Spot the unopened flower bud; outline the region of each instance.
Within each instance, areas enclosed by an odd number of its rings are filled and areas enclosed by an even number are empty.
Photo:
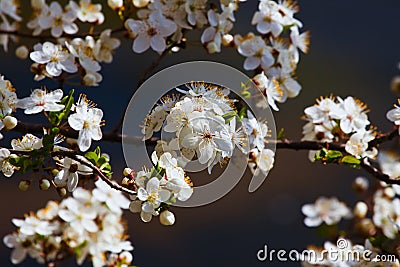
[[[30,185],[30,181],[26,180],[21,180],[19,184],[19,189],[22,191],[26,191],[28,190]]]
[[[36,10],[41,10],[45,4],[45,0],[31,0],[31,7]]]
[[[10,130],[16,127],[16,126],[18,122],[16,118],[11,116],[7,116],[3,119],[3,123],[6,130]]]
[[[123,173],[124,176],[127,177],[131,175],[129,174],[131,174],[133,170],[130,168],[124,168]]]
[[[120,254],[119,255],[119,260],[123,263],[129,265],[130,265],[133,259],[133,257],[131,253],[127,251],[125,251]]]
[[[386,188],[385,188],[383,192],[385,193],[383,194],[389,198],[391,198],[395,197],[396,194],[394,190],[392,189],[394,188],[388,187]]]
[[[121,8],[123,5],[123,0],[108,0],[107,2],[110,7],[110,8],[115,9]]]
[[[122,185],[123,185],[127,186],[129,183],[130,179],[126,177],[124,177],[122,181]]]
[[[46,190],[50,188],[51,184],[49,180],[45,179],[41,179],[40,182],[40,184],[39,185],[41,190]]]
[[[361,218],[361,219],[365,217],[368,211],[368,207],[366,203],[361,201],[357,202],[354,208],[354,215],[359,218]]]
[[[353,185],[353,189],[356,191],[361,192],[365,192],[369,187],[369,181],[364,177],[358,177],[354,180]]]
[[[57,188],[57,193],[58,193],[60,197],[64,197],[67,193],[67,192],[65,188]]]
[[[161,212],[159,216],[160,223],[163,225],[169,226],[174,224],[175,222],[175,217],[173,213],[167,210],[166,210],[162,212]]]
[[[363,218],[358,225],[359,228],[361,232],[368,236],[372,236],[375,235],[376,231],[376,228],[372,220],[368,218]]]
[[[220,51],[218,47],[215,43],[216,42],[209,42],[206,47],[208,52],[208,53],[212,54]]]
[[[228,46],[232,45],[233,39],[234,39],[232,35],[230,34],[225,34],[224,36],[223,34],[222,41],[222,45],[224,46]]]
[[[52,169],[52,171],[51,172],[54,177],[57,176],[57,175],[59,172],[60,171],[56,169]]]
[[[25,46],[19,46],[15,51],[15,55],[20,59],[27,59],[29,54],[29,51],[27,47]]]
[[[141,8],[147,6],[149,2],[149,0],[132,0],[134,6],[138,8]]]
[[[400,76],[396,76],[392,79],[391,84],[391,89],[394,93],[399,94],[400,94]]]

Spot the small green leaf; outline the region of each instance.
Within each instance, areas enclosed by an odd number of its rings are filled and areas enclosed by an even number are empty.
[[[285,140],[286,138],[286,134],[284,132],[284,128],[281,128],[278,133],[277,136],[277,140]]]
[[[99,159],[97,154],[95,152],[89,151],[91,152],[87,152],[85,155],[85,156],[88,160],[94,164],[96,164],[98,160]]]
[[[230,122],[236,115],[237,117],[237,115],[235,111],[231,111],[227,113],[222,116],[224,119],[226,124]]]
[[[343,156],[343,154],[339,151],[333,150],[329,150],[326,154],[326,161],[329,163],[331,163],[339,161]]]
[[[341,159],[341,163],[345,164],[353,168],[360,168],[361,161],[353,156],[349,155],[346,156]]]
[[[244,118],[245,118],[247,111],[248,110],[244,107],[242,107],[238,113],[239,120],[242,121],[243,119]]]
[[[68,117],[72,106],[74,102],[73,93],[74,93],[74,89],[73,89],[69,92],[68,96],[63,97],[60,102],[60,103],[64,105],[64,107],[61,111],[53,112],[49,112],[49,119],[50,123],[54,126],[59,126],[62,120]]]

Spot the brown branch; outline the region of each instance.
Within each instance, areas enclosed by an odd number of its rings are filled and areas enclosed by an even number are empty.
[[[284,140],[275,140],[276,149],[307,150],[319,150],[323,148],[345,152],[345,144],[332,142],[331,143],[314,141],[294,141],[286,139]],[[136,136],[125,136],[113,131],[111,132],[104,132],[103,135],[102,141],[121,143],[124,137],[124,142],[135,144],[144,143],[142,137]],[[362,162],[361,167],[376,178],[389,184],[400,184],[400,180],[390,178],[389,176],[383,173],[368,162]],[[39,124],[21,122],[11,131],[18,131],[16,132],[39,134],[43,133],[43,126]],[[369,147],[374,147],[386,142],[393,140],[394,138],[398,136],[398,130],[397,128],[387,133],[379,134],[376,139],[375,139],[369,143]],[[78,132],[71,129],[62,128],[59,133],[66,137],[71,138],[78,138]],[[88,166],[87,164],[77,159],[77,155],[73,152],[66,153],[66,152],[52,152],[56,154],[61,153],[60,156],[68,156]],[[156,144],[159,139],[160,138],[154,137],[145,142],[146,145],[152,146]],[[102,178],[111,184],[113,188],[119,188],[119,185],[116,185],[103,174]],[[102,173],[101,170],[97,169],[97,174]],[[94,165],[89,167],[93,167],[98,168]],[[122,191],[127,190],[125,187]]]
[[[22,32],[18,31],[12,31],[0,30],[0,34],[6,34],[20,37],[24,38],[37,39],[48,39],[69,38],[84,38],[88,36],[91,36],[96,37],[100,36],[101,32],[87,33],[66,34],[64,33],[59,37],[55,37],[50,34],[46,34],[34,35],[31,33]],[[124,27],[120,27],[122,28],[118,28],[111,31],[113,33],[117,33],[125,31]]]
[[[400,185],[400,179],[393,179],[389,176],[385,174],[378,169],[376,167],[372,166],[370,162],[364,160],[364,161],[361,162],[361,167],[374,177],[381,181],[382,181],[388,184],[395,184]]]
[[[275,144],[276,144],[276,149],[282,149],[303,150],[319,150],[323,148],[331,149],[332,150],[345,151],[345,146],[344,144],[336,143],[332,142],[332,143],[323,142],[311,141],[293,141],[285,139],[286,140],[277,140]]]
[[[87,160],[82,156],[77,154],[77,152],[73,151],[53,151],[51,152],[50,153],[51,157],[61,156],[64,157],[68,157],[79,162],[80,163],[92,169],[95,174],[102,180],[107,183],[110,187],[128,194],[132,195],[136,194],[136,192],[120,185],[116,182],[108,178],[102,171],[102,170]],[[9,149],[10,153],[13,154],[19,155],[30,156],[32,153],[32,151],[23,151],[19,150]]]

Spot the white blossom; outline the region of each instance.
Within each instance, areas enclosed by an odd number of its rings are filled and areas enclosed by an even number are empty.
[[[257,120],[252,113],[248,110],[247,113],[247,118],[244,118],[242,121],[243,128],[247,135],[249,139],[249,143],[253,149],[255,147],[260,151],[262,151],[265,145],[265,139],[268,135],[268,127],[266,123],[257,121]]]
[[[100,4],[95,4],[91,3],[91,0],[79,0],[79,6],[76,2],[72,1],[69,2],[68,8],[74,12],[79,20],[83,22],[85,22],[101,24],[104,22],[104,16],[102,12],[101,13],[102,5]]]
[[[74,22],[76,19],[76,14],[73,10],[69,10],[65,12],[59,3],[53,0],[50,5],[47,13],[45,16],[41,16],[38,22],[39,26],[43,29],[51,29],[51,35],[57,38],[61,36],[63,32],[70,34],[74,34],[78,32],[78,26]]]
[[[267,98],[268,103],[275,111],[279,111],[279,109],[277,106],[275,102],[276,101],[281,103],[283,99],[283,92],[279,85],[279,84],[276,80],[272,79],[268,79],[268,77],[263,73],[265,72],[260,72],[262,73],[258,74],[252,79],[259,88]]]
[[[346,142],[345,148],[346,152],[347,152],[354,156],[358,158],[365,158],[365,157],[374,159],[378,153],[377,149],[374,147],[370,148],[368,143],[373,140],[375,139],[375,134],[373,130],[369,130],[367,131],[363,129],[351,135],[350,139]]]
[[[75,109],[75,113],[68,117],[68,122],[71,127],[75,130],[79,131],[78,140],[78,145],[81,151],[86,151],[90,148],[92,140],[99,141],[102,137],[102,133],[100,127],[101,127],[103,114],[102,110],[98,108],[93,108],[86,105],[77,105]]]
[[[59,76],[63,70],[69,73],[73,73],[77,71],[77,67],[74,63],[74,60],[72,55],[62,49],[61,45],[55,45],[50,42],[46,42],[42,45],[37,45],[35,51],[30,53],[30,59],[40,64],[46,64],[46,70],[50,75],[55,76]]]
[[[122,213],[121,212],[121,209],[128,209],[130,202],[127,198],[123,196],[121,192],[117,190],[112,188],[103,181],[99,179],[99,180],[95,182],[96,187],[93,191],[92,193],[94,198],[101,202],[104,202],[110,210],[118,214]]]
[[[329,225],[337,224],[342,218],[350,218],[352,213],[350,209],[342,202],[341,202],[335,197],[331,198],[319,197],[314,204],[307,204],[302,207],[302,211],[305,216],[308,216],[304,220],[305,225],[309,227],[314,227],[318,226],[323,222]]]
[[[63,167],[54,178],[54,183],[58,186],[62,187],[67,186],[69,192],[70,192],[74,191],[77,186],[79,179],[79,174],[86,175],[90,175],[92,172],[91,168],[88,167],[68,157],[64,158],[60,160],[60,165]]]
[[[160,206],[161,202],[164,202],[168,200],[170,196],[170,191],[160,188],[160,182],[157,177],[153,177],[147,182],[146,189],[142,188],[142,187],[138,189],[137,195],[139,200],[144,202],[143,203],[141,208],[142,212],[141,216],[144,221],[150,221],[154,213],[156,208]]]
[[[42,143],[42,139],[39,138],[31,134],[27,134],[23,136],[22,139],[14,139],[11,141],[11,145],[14,150],[31,151],[29,150],[39,149],[43,147]]]
[[[169,36],[175,32],[177,28],[176,24],[172,21],[164,17],[160,10],[156,10],[150,14],[148,19],[146,21],[129,19],[126,22],[127,28],[137,35],[133,43],[133,51],[137,53],[141,53],[145,51],[151,47],[154,51],[161,52],[166,49],[166,45],[165,38]]]
[[[17,103],[17,107],[23,109],[25,114],[34,114],[39,113],[43,111],[51,112],[52,111],[59,111],[64,109],[64,105],[59,103],[63,96],[63,92],[61,89],[57,89],[48,93],[46,90],[38,89],[34,89],[30,96],[20,100],[19,99]]]
[[[400,107],[396,105],[394,105],[394,109],[391,109],[391,110],[387,112],[386,116],[388,120],[392,121],[396,126],[400,125]],[[400,133],[400,126],[399,128],[399,135]],[[400,98],[399,100],[398,99],[400,105]]]
[[[238,47],[238,52],[242,55],[246,57],[246,59],[243,66],[245,70],[253,70],[260,67],[266,70],[272,66],[275,62],[274,58],[271,53],[272,48],[266,45],[265,41],[259,36],[256,36],[250,32],[247,36],[243,37],[239,36],[235,36],[235,42]]]
[[[222,36],[226,34],[233,28],[233,23],[229,20],[231,13],[230,15],[230,10],[226,10],[220,14],[217,13],[213,10],[208,10],[207,15],[210,26],[204,30],[201,37],[201,41],[206,47],[208,52],[211,53],[220,52],[221,50]]]

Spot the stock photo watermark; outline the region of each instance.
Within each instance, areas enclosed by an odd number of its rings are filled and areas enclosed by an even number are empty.
[[[397,260],[395,255],[379,254],[373,251],[358,245],[354,246],[351,245],[347,239],[339,238],[336,243],[336,246],[333,245],[328,248],[318,250],[308,249],[304,250],[290,249],[270,249],[266,243],[263,248],[258,250],[256,255],[258,260],[262,262],[272,262],[274,261],[285,262],[289,261],[294,262],[304,261],[314,265],[322,265],[332,263],[355,263],[382,262],[391,263]]]

